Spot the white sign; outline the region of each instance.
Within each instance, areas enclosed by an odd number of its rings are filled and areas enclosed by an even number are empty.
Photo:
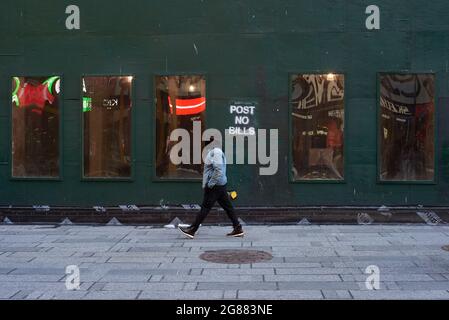
[[[256,135],[256,130],[254,125],[254,121],[256,110],[256,103],[244,103],[232,102],[230,105],[229,111],[233,118],[234,125],[229,127],[228,130],[230,135]]]

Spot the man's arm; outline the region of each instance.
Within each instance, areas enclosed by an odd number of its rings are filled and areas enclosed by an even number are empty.
[[[210,158],[210,163],[213,167],[213,171],[211,176],[207,184],[208,188],[213,188],[221,179],[222,181],[223,173],[223,152],[219,149],[213,149],[213,154]]]

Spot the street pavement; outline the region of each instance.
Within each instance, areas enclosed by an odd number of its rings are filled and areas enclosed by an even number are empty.
[[[210,299],[268,299],[272,300],[285,299],[449,299],[449,252],[442,250],[442,246],[449,245],[449,226],[404,225],[319,225],[245,226],[245,238],[228,238],[224,235],[230,231],[229,227],[203,226],[194,240],[186,239],[175,229],[146,226],[14,225],[0,225],[0,299]],[[259,250],[271,253],[273,260],[249,264],[221,264],[204,261],[198,256],[207,251],[220,249]],[[66,266],[76,266],[79,271],[80,286],[76,288],[75,272]],[[374,275],[368,272],[377,268],[379,272]],[[375,281],[378,274],[378,290]]]

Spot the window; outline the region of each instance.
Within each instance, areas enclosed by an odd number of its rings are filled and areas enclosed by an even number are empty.
[[[160,178],[178,178],[182,179],[197,178],[201,178],[202,172],[202,164],[193,162],[193,153],[198,151],[193,150],[194,144],[190,142],[190,161],[174,164],[170,157],[170,150],[179,142],[170,140],[170,136],[173,130],[178,129],[184,129],[188,134],[192,142],[193,136],[194,121],[201,125],[201,135],[204,130],[205,122],[206,96],[206,84],[205,77],[200,75],[192,75],[190,76],[158,76],[155,78],[156,94],[156,175]]]
[[[47,77],[12,77],[12,177],[45,177],[54,178],[59,176],[59,117],[60,113],[59,106],[60,84],[60,77],[56,76],[51,76]]]
[[[84,77],[82,80],[83,99],[82,104],[84,131],[84,177],[112,178],[125,178],[131,176],[131,113],[132,101],[131,97],[132,83],[133,78],[130,76],[103,76],[101,77]]]
[[[429,181],[434,179],[434,108],[434,75],[430,74],[380,74],[380,122],[379,138],[380,142],[380,181]]]
[[[292,114],[292,149],[293,163],[292,174],[294,180],[344,180],[344,74],[304,74],[292,75],[290,79]]]

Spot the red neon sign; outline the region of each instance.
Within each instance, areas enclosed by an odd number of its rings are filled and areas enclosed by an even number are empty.
[[[36,106],[30,111],[40,114],[42,114],[46,104],[53,104],[56,98],[52,91],[52,87],[53,83],[59,79],[59,77],[52,77],[48,79],[44,82],[40,84],[34,85],[27,82],[21,83],[19,77],[14,77],[15,83],[15,88],[12,95],[13,101],[17,107],[22,108],[26,108],[32,106]]]
[[[204,97],[199,97],[201,98],[181,99],[176,99],[176,115],[192,115],[200,113],[206,110],[206,98]],[[170,111],[173,115],[173,106],[170,97],[168,97],[168,99],[170,107]]]

